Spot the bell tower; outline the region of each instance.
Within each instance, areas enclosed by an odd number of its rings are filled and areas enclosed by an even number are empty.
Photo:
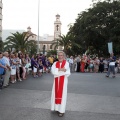
[[[54,40],[59,38],[59,35],[61,35],[61,24],[62,26],[60,19],[60,15],[58,13],[56,16],[56,21],[54,23]]]

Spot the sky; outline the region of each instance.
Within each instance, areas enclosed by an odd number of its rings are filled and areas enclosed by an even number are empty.
[[[62,31],[61,29],[62,34],[66,34],[68,31],[68,26],[69,24],[73,24],[79,13],[90,7],[90,5],[92,2],[92,0],[40,0],[39,13],[39,35],[43,36],[45,34],[54,35],[54,21],[56,20],[55,15],[58,14],[61,16],[60,19],[62,23]],[[27,27],[30,26],[33,33],[38,34],[38,0],[2,0],[3,2],[3,9],[2,13],[3,15],[3,19],[2,26],[3,24],[3,29],[8,29],[23,30],[27,30]]]

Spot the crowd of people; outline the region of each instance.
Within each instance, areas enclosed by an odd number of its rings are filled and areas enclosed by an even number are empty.
[[[30,73],[33,75],[33,79],[34,78],[42,76],[43,73],[50,73],[51,67],[54,62],[58,60],[56,55],[52,55],[48,57],[42,54],[32,55],[32,57],[29,57],[29,54],[24,54],[20,52],[18,53],[13,53],[3,52],[5,53],[0,52],[0,84],[1,88],[5,88],[9,86],[10,83],[14,84],[15,83],[18,81],[20,81],[20,82],[27,79],[28,74]],[[96,73],[101,72],[101,73],[110,71],[109,70],[109,64],[112,59],[115,63],[115,71],[118,72],[119,72],[120,68],[120,59],[118,59],[113,55],[112,54],[110,58],[105,58],[101,57],[101,58],[96,57],[92,57],[89,55],[85,55],[83,54],[82,56],[78,55],[79,56],[66,56],[66,60],[68,61],[70,67],[70,71],[73,72],[80,72],[84,73],[85,72]],[[109,75],[108,73],[107,77]]]
[[[70,65],[70,68],[71,72],[80,72],[84,73],[85,72],[96,73],[101,72],[99,73],[108,72],[109,68],[108,70],[111,61],[114,61],[115,65],[115,72],[119,72],[120,70],[120,59],[115,57],[114,54],[111,54],[109,58],[105,58],[101,57],[100,58],[91,56],[89,55],[84,55],[84,53],[81,57],[80,55],[74,57],[72,56],[69,57],[68,55],[67,58],[66,58]]]
[[[3,52],[5,53],[0,52],[0,88],[5,88],[9,86],[11,82],[13,84],[19,81],[20,82],[27,79],[28,74],[31,73],[33,75],[33,79],[34,78],[42,76],[43,73],[50,73],[51,65],[52,67],[53,62],[57,61],[57,57],[54,55],[55,56],[46,57],[46,56],[41,54],[33,55],[31,56],[33,57],[29,57],[29,54],[24,54],[20,52],[18,53],[10,53],[10,54],[7,52]]]

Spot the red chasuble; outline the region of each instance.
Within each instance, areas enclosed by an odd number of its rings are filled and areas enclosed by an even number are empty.
[[[56,77],[55,80],[55,104],[61,104],[62,100],[63,89],[64,83],[64,77],[66,76],[62,75],[64,76]],[[60,61],[56,62],[56,68],[64,68],[65,64],[66,64],[66,60],[62,60],[64,61],[62,63],[60,67],[60,62],[58,62]]]

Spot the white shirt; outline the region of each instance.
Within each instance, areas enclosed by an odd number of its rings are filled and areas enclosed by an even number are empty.
[[[73,59],[70,58],[69,61],[69,63],[73,64]]]
[[[115,66],[115,62],[110,62],[109,65],[113,66],[114,64]]]
[[[5,56],[3,56],[4,61],[5,59],[5,65],[6,63],[9,67],[10,65],[9,58],[8,58]]]

